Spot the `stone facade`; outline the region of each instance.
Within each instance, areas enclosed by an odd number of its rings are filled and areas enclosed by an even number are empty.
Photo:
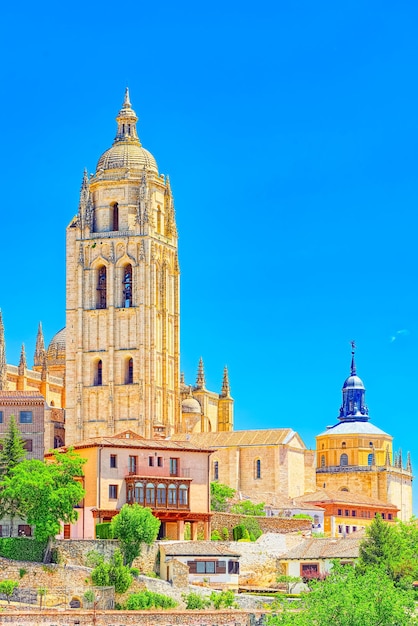
[[[312,524],[310,520],[304,519],[296,519],[276,517],[255,517],[263,533],[272,533],[283,534],[299,532],[310,532],[312,528]],[[224,528],[228,529],[231,539],[232,537],[232,529],[246,519],[245,516],[227,513],[217,512],[213,514],[211,521],[211,531],[217,530],[221,533]]]

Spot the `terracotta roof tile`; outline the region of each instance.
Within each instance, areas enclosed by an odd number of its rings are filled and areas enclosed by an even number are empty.
[[[251,430],[220,432],[187,434],[183,433],[174,435],[177,441],[190,441],[200,446],[218,448],[233,446],[251,446],[287,444],[295,437],[302,448],[305,448],[304,444],[299,435],[290,428],[281,428],[279,429]]]
[[[322,489],[314,493],[308,494],[295,498],[295,502],[307,503],[309,502],[317,504],[324,503],[335,503],[359,505],[374,507],[382,507],[395,510],[399,510],[395,505],[361,494],[344,491],[333,491]]]
[[[363,538],[312,538],[304,541],[281,556],[282,560],[301,559],[336,558],[357,558],[359,555],[359,545]]]

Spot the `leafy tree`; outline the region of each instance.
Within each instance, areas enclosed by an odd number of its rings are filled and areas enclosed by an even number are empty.
[[[135,503],[131,505],[125,504],[120,511],[120,513],[113,518],[111,524],[111,532],[113,537],[119,540],[124,558],[124,564],[131,566],[134,559],[140,555],[141,551],[141,543],[151,544],[156,540],[160,526],[160,522],[152,513],[151,509]]]
[[[210,488],[211,494],[211,508],[213,511],[222,512],[226,511],[228,508],[228,501],[235,495],[236,491],[232,488],[224,484],[216,482],[211,482]]]
[[[92,572],[91,577],[93,584],[97,586],[114,586],[117,593],[124,593],[130,586],[132,584],[133,578],[129,567],[123,564],[123,556],[119,550],[114,553],[112,559],[106,563],[102,557],[99,562]]]
[[[410,561],[410,551],[404,537],[398,526],[394,526],[384,521],[378,514],[366,530],[366,537],[360,545],[359,558],[357,569],[364,572],[368,566],[378,566],[382,568],[391,579],[399,583],[406,574],[409,573],[412,565]]]
[[[74,479],[83,475],[82,468],[85,460],[81,458],[70,448],[67,453],[54,452],[54,462],[45,462],[38,460],[25,460],[14,467],[9,476],[5,476],[0,484],[0,489],[4,500],[12,503],[27,522],[35,527],[35,538],[39,540],[48,540],[59,533],[62,522],[71,523],[77,520],[78,514],[74,508],[84,496],[85,492],[80,482]]]
[[[18,581],[17,581],[6,579],[7,580],[0,581],[0,594],[2,594],[6,595],[7,600],[8,604],[10,604],[11,598],[14,592],[14,591],[19,585]]]
[[[302,594],[296,613],[284,605],[274,607],[274,613],[266,619],[268,626],[304,626],[308,624],[315,626],[390,626],[410,626],[415,625],[413,592],[399,589],[383,569],[369,565],[361,575],[354,567],[335,564],[326,580],[312,582],[312,591]]]
[[[208,607],[211,603],[210,599],[198,593],[192,592],[188,594],[182,594],[182,597],[186,604],[186,610],[203,610]]]
[[[265,504],[264,502],[257,504],[255,504],[249,500],[243,500],[231,506],[231,513],[253,516],[265,516],[266,514],[264,510]]]
[[[14,415],[11,415],[8,430],[2,442],[3,448],[0,452],[0,482],[6,477],[10,477],[13,470],[25,457],[24,443],[17,425]],[[20,515],[19,504],[15,499],[10,499],[5,497],[3,492],[0,488],[0,518],[9,517],[10,521],[9,535],[13,536],[13,525],[14,519]]]
[[[235,596],[232,590],[224,590],[220,592],[212,592],[210,595],[210,600],[213,604],[214,608],[218,610],[224,608],[237,608],[238,605],[235,601]]]
[[[47,588],[45,587],[39,587],[37,590],[37,594],[39,597],[39,602],[40,610],[42,610],[42,606],[45,596],[46,598],[47,592]]]
[[[297,577],[288,575],[279,575],[276,579],[278,583],[285,583],[286,585],[286,590],[289,595],[294,589],[296,584],[301,583],[301,577]]]

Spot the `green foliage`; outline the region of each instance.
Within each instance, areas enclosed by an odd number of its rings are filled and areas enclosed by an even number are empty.
[[[157,518],[153,516],[151,509],[135,503],[134,505],[125,504],[122,508],[119,514],[113,517],[111,524],[111,532],[114,538],[119,540],[125,563],[130,566],[135,558],[139,556],[141,552],[141,543],[150,544],[154,542],[158,534],[161,522]]]
[[[191,526],[190,522],[185,522],[184,527],[184,540],[186,541],[191,540]]]
[[[46,547],[46,541],[38,541],[32,538],[24,537],[8,537],[6,538],[0,538],[0,556],[11,560],[37,562],[42,563]]]
[[[234,527],[232,531],[233,533],[233,539],[234,541],[238,541],[243,537],[246,530],[245,526],[243,524],[239,524]]]
[[[139,574],[140,573],[138,568],[135,568],[131,567],[130,570],[130,572],[133,577],[137,577]]]
[[[233,528],[233,537],[234,541],[247,540],[255,541],[257,539],[262,535],[262,531],[257,520],[251,517],[248,517],[241,521],[242,522]]]
[[[215,609],[219,610],[225,608],[237,608],[238,606],[235,601],[235,596],[232,590],[224,590],[218,593],[213,591],[210,595],[210,599]]]
[[[86,602],[90,604],[94,603],[95,599],[95,594],[92,590],[88,590],[84,593],[83,598]]]
[[[96,524],[95,528],[96,538],[99,539],[111,539],[113,538],[111,532],[111,523],[109,522],[103,522],[105,523],[100,523]]]
[[[213,530],[211,534],[211,540],[214,541],[220,541],[222,538],[218,530]]]
[[[19,571],[19,577],[21,578],[25,577],[24,576],[27,572],[28,571],[24,568],[20,568]]]
[[[0,451],[0,481],[6,476],[10,476],[13,469],[15,467],[25,458],[26,454],[24,446],[24,441],[17,426],[15,416],[11,415],[8,429],[2,441],[3,448]]]
[[[208,607],[211,603],[210,599],[200,594],[192,592],[188,594],[182,594],[182,598],[186,604],[186,610],[202,610]]]
[[[97,551],[95,550],[90,550],[86,555],[85,562],[86,566],[92,568],[94,568],[98,566],[104,560],[103,556]]]
[[[7,601],[9,605],[10,601],[15,589],[19,586],[19,582],[18,581],[10,580],[7,579],[5,580],[0,581],[0,594],[2,594],[6,595]]]
[[[140,592],[130,594],[130,595],[126,603],[121,607],[125,610],[145,610],[162,608],[163,609],[171,609],[177,607],[177,601],[166,595],[145,590]]]
[[[222,540],[227,541],[229,540],[229,531],[227,527],[223,527],[221,532],[222,538]]]
[[[311,515],[300,513],[298,514],[294,514],[292,518],[295,519],[303,519],[310,520],[312,523],[313,519]]]
[[[287,587],[287,594],[291,594],[296,584],[301,582],[301,578],[299,577],[292,576],[286,575],[279,575],[276,579],[278,583],[285,583]]]
[[[304,626],[308,624],[315,626],[367,626],[409,626],[416,623],[413,615],[414,609],[413,592],[399,589],[382,568],[368,566],[362,574],[352,566],[342,566],[336,563],[326,580],[311,582],[312,590],[308,593],[301,594],[301,602],[296,604],[297,613],[283,605],[273,607],[273,615],[268,617],[267,622],[268,626]]]
[[[101,559],[92,572],[91,577],[93,584],[97,586],[114,586],[117,593],[124,593],[130,586],[132,584],[133,578],[129,567],[123,564],[123,558],[121,553],[118,549],[114,554],[112,558],[108,563]]]
[[[70,448],[67,453],[54,452],[54,462],[48,463],[35,459],[23,461],[13,468],[9,476],[4,476],[0,486],[2,503],[9,502],[29,524],[35,527],[34,535],[36,539],[45,541],[59,533],[62,523],[70,523],[77,520],[78,514],[74,508],[84,496],[85,492],[80,482],[74,479],[82,476],[82,466],[85,461]]]
[[[224,484],[216,482],[211,482],[210,488],[211,494],[211,511],[223,512],[227,510],[229,505],[228,501],[235,495],[236,491],[232,488]]]
[[[249,500],[243,500],[231,506],[231,513],[246,515],[255,516],[266,516],[264,509],[265,503],[254,504]]]

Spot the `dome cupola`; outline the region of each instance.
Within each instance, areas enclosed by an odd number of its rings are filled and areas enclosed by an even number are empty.
[[[342,404],[340,408],[339,421],[369,421],[368,409],[365,403],[365,387],[363,382],[360,377],[357,376],[355,360],[355,351],[356,347],[354,341],[351,341],[352,349],[351,372],[349,377],[344,382],[342,390],[343,395]]]

